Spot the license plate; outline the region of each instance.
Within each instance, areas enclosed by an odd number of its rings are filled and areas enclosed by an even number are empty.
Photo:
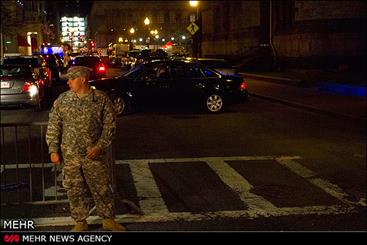
[[[3,82],[2,80],[1,84],[1,88],[10,88],[10,82]]]

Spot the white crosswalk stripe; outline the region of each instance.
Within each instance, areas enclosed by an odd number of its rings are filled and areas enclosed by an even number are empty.
[[[203,220],[209,220],[219,218],[257,218],[261,217],[299,215],[309,215],[314,214],[323,215],[333,215],[357,212],[361,206],[366,207],[365,200],[361,199],[358,203],[348,200],[348,195],[338,186],[324,179],[318,177],[318,174],[300,164],[297,160],[302,158],[298,156],[236,156],[232,157],[217,157],[154,159],[142,159],[120,160],[115,161],[115,165],[128,165],[131,171],[139,202],[139,205],[145,215],[136,215],[126,214],[117,216],[117,221],[122,222],[160,222],[180,220],[190,221]],[[232,190],[246,206],[246,210],[220,211],[200,213],[180,212],[169,212],[168,209],[151,171],[149,164],[156,163],[179,164],[192,163],[195,162],[204,162],[215,172],[222,182]],[[278,163],[287,168],[295,174],[303,178],[324,191],[328,194],[340,200],[342,204],[334,205],[327,205],[296,207],[277,207],[272,203],[261,196],[251,193],[253,187],[250,182],[241,175],[226,162],[231,161],[248,161],[251,160],[273,160]],[[40,218],[34,219],[37,226],[50,226],[73,225],[74,221],[69,217],[52,217],[48,218]],[[92,224],[101,223],[101,219],[96,216],[90,216],[88,221]],[[8,164],[5,169],[13,169],[16,167]],[[33,164],[34,168],[41,164]]]
[[[136,188],[139,199],[140,199],[139,204],[141,208],[145,214],[158,213],[167,213],[168,210],[162,197],[158,187],[155,182],[152,173],[149,168],[148,164],[143,162],[138,163],[130,164],[131,173],[132,173]]]

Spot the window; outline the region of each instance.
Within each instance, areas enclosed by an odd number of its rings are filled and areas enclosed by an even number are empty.
[[[159,24],[163,24],[164,22],[164,13],[165,12],[162,11],[158,12],[158,13],[156,17],[156,22]]]
[[[201,78],[202,76],[202,74],[200,68],[195,64],[189,64],[183,63],[181,64],[175,64],[172,68],[172,76],[178,78]]]
[[[169,14],[170,22],[171,24],[175,24],[176,22],[176,13],[172,11],[170,11]]]
[[[123,75],[125,77],[131,79],[135,79],[141,72],[142,68],[141,66],[138,66],[136,67]]]
[[[75,59],[75,65],[87,66],[88,67],[93,67],[100,63],[100,59],[97,57],[78,57],[76,58]]]
[[[165,79],[169,78],[169,66],[166,64],[162,63],[152,67],[148,67],[142,74],[140,77],[140,80],[147,81],[149,81],[158,79]]]
[[[215,72],[214,71],[207,68],[203,68],[203,72],[205,77],[212,78],[219,78],[219,75]]]

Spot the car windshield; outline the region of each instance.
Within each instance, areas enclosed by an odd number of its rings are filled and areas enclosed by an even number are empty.
[[[123,77],[131,79],[135,79],[140,73],[142,69],[142,66],[140,65],[138,66],[137,66],[131,70],[124,74],[123,73]]]
[[[100,58],[98,57],[76,57],[75,60],[75,65],[85,66],[89,67],[93,67],[100,63]]]
[[[0,76],[5,77],[20,76],[24,75],[28,75],[30,72],[29,68],[27,67],[1,67],[0,70]]]
[[[55,65],[57,64],[56,57],[53,55],[48,55],[50,54],[46,55],[43,56],[49,65]]]
[[[31,65],[33,67],[40,67],[39,62],[37,58],[30,58],[18,57],[16,58],[10,58],[4,59],[4,64],[15,65],[13,64],[18,64]]]
[[[134,52],[136,51],[132,52],[128,52],[128,57],[134,57],[135,58],[140,55],[140,51],[138,52]]]

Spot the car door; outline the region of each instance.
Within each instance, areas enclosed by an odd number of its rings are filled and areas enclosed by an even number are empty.
[[[135,80],[134,84],[134,88],[136,96],[139,101],[148,101],[152,103],[163,101],[166,101],[171,95],[171,89],[172,91],[171,83],[170,66],[166,63],[157,63],[155,64],[150,64],[146,66],[144,70]]]
[[[186,100],[188,99],[192,101],[198,99],[199,96],[205,88],[205,80],[199,66],[195,63],[187,63],[178,61],[173,63],[171,67],[171,71],[173,83],[173,87],[177,98],[180,98],[180,100]]]

